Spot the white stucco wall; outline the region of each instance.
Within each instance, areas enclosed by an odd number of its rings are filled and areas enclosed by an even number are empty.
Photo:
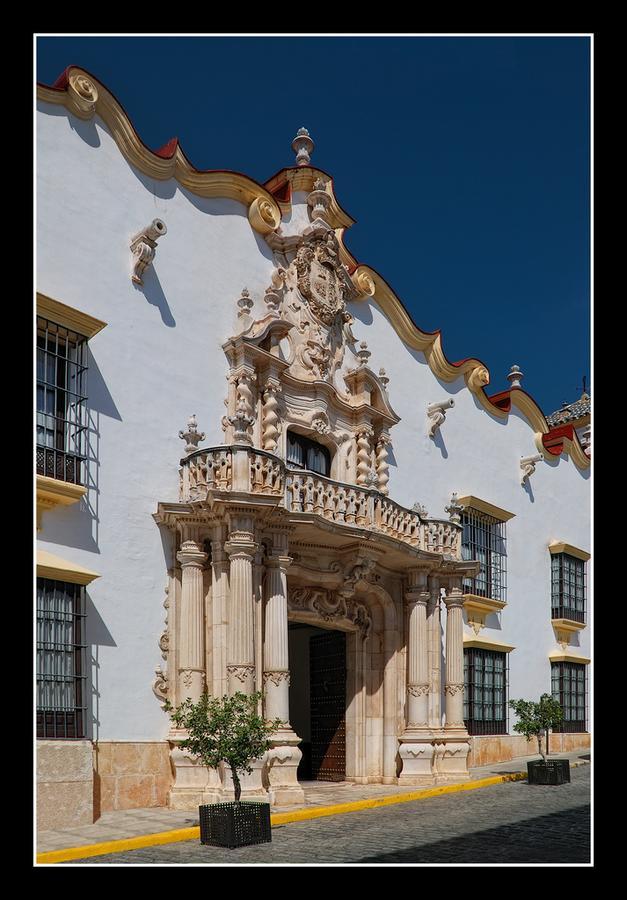
[[[89,344],[90,480],[88,502],[44,514],[39,546],[101,574],[88,588],[89,640],[94,660],[94,737],[103,740],[152,740],[165,737],[168,722],[151,690],[155,667],[161,662],[157,641],[163,628],[165,571],[172,561],[152,517],[158,501],[177,500],[179,462],[184,446],[177,433],[195,412],[207,446],[222,443],[227,364],[220,345],[234,329],[237,298],[246,285],[260,314],[273,263],[270,248],[249,226],[245,205],[225,199],[203,199],[190,194],[173,181],[155,182],[128,165],[101,120],[82,122],[57,105],[41,103],[38,119],[37,290],[109,323]],[[481,633],[517,646],[510,656],[510,697],[538,695],[550,689],[549,651],[557,647],[550,621],[550,540],[562,540],[589,551],[589,481],[566,456],[537,466],[530,489],[520,487],[518,458],[536,453],[531,426],[514,411],[505,422],[485,412],[466,388],[462,377],[450,385],[437,381],[421,353],[406,348],[375,302],[351,303],[356,338],[368,340],[372,369],[386,368],[390,402],[402,421],[393,428],[389,496],[408,507],[419,499],[434,517],[442,517],[452,492],[472,494],[516,514],[507,525],[508,607]],[[157,216],[164,220],[169,232],[159,240],[154,264],[145,272],[143,289],[131,284],[130,237]],[[435,441],[426,436],[426,405],[453,395],[456,401]],[[306,195],[296,195],[286,234],[306,224]],[[580,635],[580,653],[589,655],[589,626]]]

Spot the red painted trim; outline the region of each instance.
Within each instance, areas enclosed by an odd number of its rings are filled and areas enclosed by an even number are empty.
[[[567,438],[572,441],[574,438],[574,428],[570,425],[562,425],[554,428],[542,436],[542,441],[545,449],[553,455],[560,456],[564,449],[564,439]]]
[[[171,158],[175,155],[178,144],[178,138],[174,137],[160,148],[159,150],[153,151],[156,155],[162,158]]]
[[[501,410],[509,412],[511,408],[511,403],[510,388],[487,397],[490,403]]]

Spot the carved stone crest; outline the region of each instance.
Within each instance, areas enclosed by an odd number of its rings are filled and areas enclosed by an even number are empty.
[[[328,326],[333,325],[339,313],[345,315],[345,303],[347,287],[340,273],[339,245],[334,233],[330,231],[324,236],[317,236],[312,240],[308,240],[299,248],[295,261],[298,288],[303,296],[308,302],[310,310],[316,319]]]

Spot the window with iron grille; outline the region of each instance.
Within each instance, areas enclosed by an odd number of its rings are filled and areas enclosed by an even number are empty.
[[[462,558],[480,561],[480,569],[476,576],[463,579],[463,592],[506,602],[506,526],[505,522],[478,511],[468,508],[462,513]]]
[[[38,315],[37,325],[37,474],[80,485],[85,484],[86,436],[86,372],[87,339],[83,336],[46,319]]]
[[[556,662],[551,664],[552,688],[552,697],[561,704],[564,717],[562,723],[552,730],[556,732],[586,732],[586,665],[572,662]]]
[[[552,618],[556,619],[563,618],[582,623],[586,622],[586,613],[585,602],[586,598],[585,565],[584,561],[564,553],[551,555],[551,590]]]
[[[507,734],[507,706],[508,664],[507,653],[496,652],[477,648],[466,648],[464,652],[464,721],[469,734],[474,735]]]
[[[85,586],[37,577],[37,738],[60,739],[77,739],[85,737],[86,719],[85,629]]]
[[[290,467],[314,472],[328,477],[330,473],[330,454],[327,448],[297,433],[289,431],[287,435],[287,462]]]

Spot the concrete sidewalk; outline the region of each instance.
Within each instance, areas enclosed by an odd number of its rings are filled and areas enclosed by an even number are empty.
[[[159,807],[120,811],[106,812],[92,825],[55,830],[40,831],[37,836],[37,854],[97,844],[184,829],[189,829],[198,825],[198,814],[194,811],[182,812]],[[302,811],[351,803],[425,793],[432,796],[432,789],[415,786],[403,787],[396,785],[361,785],[346,783],[304,782],[305,803],[298,806],[272,807],[272,815],[296,813]],[[494,777],[526,773],[526,762],[539,757],[535,754],[469,770],[472,782]],[[571,767],[590,763],[589,751],[575,751],[570,753],[551,754],[550,758],[569,759]],[[455,782],[437,787],[446,788],[460,789]]]

